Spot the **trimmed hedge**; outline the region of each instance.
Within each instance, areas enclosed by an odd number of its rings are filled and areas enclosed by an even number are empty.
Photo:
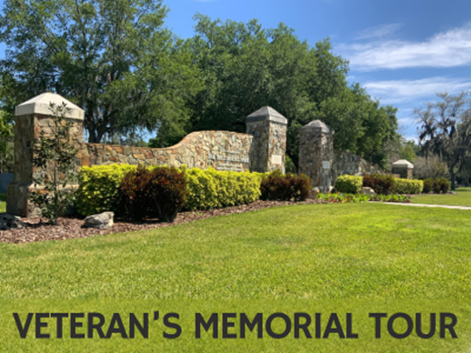
[[[363,187],[369,187],[374,190],[376,194],[388,195],[394,193],[395,182],[395,178],[391,175],[383,175],[376,173],[374,174],[368,174],[363,177]]]
[[[433,179],[431,178],[427,178],[429,179],[425,179],[424,182],[423,193],[430,193],[433,189]]]
[[[263,174],[263,175],[260,187],[262,200],[281,200],[288,201],[292,199],[296,201],[305,201],[310,194],[312,188],[311,183],[311,178],[304,174],[299,176],[289,173],[284,175],[278,170],[272,171],[274,172]]]
[[[335,183],[335,188],[337,192],[349,194],[356,194],[360,193],[363,185],[363,177],[359,176],[345,175],[343,175],[338,177]]]
[[[184,168],[188,190],[187,201],[185,208],[189,210],[201,209],[201,210],[225,207],[251,203],[259,199],[261,178],[259,174],[247,172],[233,172],[217,171],[211,168],[204,170],[196,168],[188,169]]]
[[[424,187],[424,182],[421,180],[398,179],[395,179],[395,185],[394,192],[398,194],[420,194],[422,191]]]
[[[179,171],[184,171],[187,184],[187,200],[184,207],[189,210],[218,208],[250,203],[260,199],[260,185],[263,174],[258,173],[217,171],[211,168],[203,170],[197,168],[189,169],[182,167]],[[77,204],[79,213],[86,216],[107,211],[120,212],[119,204],[121,199],[120,186],[126,174],[137,169],[136,165],[120,164],[113,165],[101,166],[83,167],[79,174],[80,185],[77,194]],[[150,166],[148,170],[153,170],[159,166]]]
[[[450,182],[445,178],[438,178],[434,180],[433,185],[433,189],[434,193],[445,193],[449,191],[450,187]]]
[[[187,192],[187,183],[185,179],[185,172],[181,171],[174,167],[161,166],[151,169],[139,165],[136,171],[129,172],[124,178],[121,183],[120,190],[122,197],[121,207],[125,216],[133,220],[140,220],[146,217],[157,218],[161,221],[166,222],[173,222],[177,215],[177,212],[185,205]]]

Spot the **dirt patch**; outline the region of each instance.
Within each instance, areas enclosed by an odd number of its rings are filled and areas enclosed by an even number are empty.
[[[0,242],[11,243],[25,243],[52,240],[61,240],[81,238],[114,233],[119,233],[166,227],[186,223],[217,216],[255,211],[267,208],[281,206],[307,204],[316,204],[327,203],[323,201],[310,199],[303,202],[273,201],[257,201],[248,205],[243,205],[219,209],[203,211],[183,212],[179,213],[176,219],[173,223],[161,223],[156,220],[149,220],[139,223],[134,223],[124,222],[118,219],[115,222],[112,228],[108,229],[80,228],[84,223],[82,219],[76,218],[60,218],[57,227],[43,223],[39,218],[20,218],[28,226],[23,229],[15,229],[4,231],[0,231]]]

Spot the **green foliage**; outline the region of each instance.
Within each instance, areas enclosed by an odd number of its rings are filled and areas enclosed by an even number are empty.
[[[422,192],[427,194],[431,192],[433,189],[433,179],[429,178],[424,180],[424,185],[423,190]]]
[[[289,155],[287,154],[285,154],[285,169],[286,173],[288,173],[297,174],[297,170],[296,166]]]
[[[231,172],[217,171],[211,168],[203,170],[197,168],[189,169],[183,168],[187,182],[188,191],[187,202],[185,208],[189,210],[203,209],[201,210],[248,204],[257,200],[260,198],[260,176],[255,173],[243,172]]]
[[[424,182],[421,180],[413,180],[396,178],[394,181],[395,183],[394,192],[398,194],[418,194],[422,193],[424,186]]]
[[[245,117],[266,104],[272,107],[288,118],[287,153],[297,167],[298,162],[299,128],[312,120],[320,119],[336,131],[335,148],[355,153],[375,163],[383,163],[386,154],[381,150],[386,141],[398,139],[396,109],[391,107],[380,107],[357,83],[349,88],[347,80],[348,61],[334,54],[329,40],[318,41],[313,48],[297,38],[293,30],[282,24],[273,29],[264,29],[256,19],[247,23],[212,21],[208,16],[196,15],[196,36],[188,40],[205,88],[197,94],[191,105],[192,113],[190,122],[192,131],[210,129],[245,132]]]
[[[135,1],[83,0],[27,1],[5,0],[0,18],[0,41],[7,43],[6,57],[1,63],[2,69],[11,74],[10,96],[18,100],[10,108],[33,96],[48,91],[59,93],[85,110],[84,127],[88,130],[90,142],[99,143],[105,134],[128,133],[138,128],[157,130],[164,135],[181,134],[190,114],[186,104],[200,88],[196,67],[192,65],[191,54],[182,40],[178,40],[163,24],[168,11],[161,0],[145,0]]]
[[[412,163],[414,163],[416,159],[416,151],[418,150],[418,146],[415,143],[415,141],[406,141],[404,145],[402,147],[400,153],[400,158],[408,161]]]
[[[434,180],[433,185],[433,189],[434,193],[447,193],[450,189],[450,182],[445,178],[438,178]]]
[[[182,166],[181,170],[185,172],[185,176],[187,191],[185,209],[191,210],[202,209],[211,209],[246,204],[256,201],[260,195],[261,174],[245,172],[230,172],[216,171],[211,168],[203,170],[197,168],[189,169]],[[120,212],[119,204],[121,196],[119,189],[122,181],[127,173],[136,170],[136,166],[124,164],[114,164],[107,166],[101,166],[83,167],[80,172],[80,184],[77,194],[77,204],[79,212],[83,215],[89,215],[109,211]],[[147,169],[151,170],[159,167],[153,166]]]
[[[332,203],[362,203],[370,201],[389,202],[397,202],[406,203],[410,202],[410,197],[406,195],[386,195],[378,194],[374,195],[354,194],[343,193],[335,194],[337,193],[330,194],[326,194],[318,193],[317,199],[327,202]]]
[[[76,202],[79,213],[86,216],[100,213],[108,211],[118,212],[120,197],[119,188],[123,179],[128,172],[136,170],[136,166],[124,164],[113,164],[88,167],[82,167],[79,173],[79,187],[76,194],[78,198]]]
[[[51,119],[55,125],[52,128],[52,134],[47,135],[41,130],[39,138],[35,143],[33,147],[33,164],[35,168],[35,177],[33,177],[33,185],[44,189],[31,192],[29,196],[30,201],[36,206],[41,209],[41,216],[45,218],[52,224],[57,225],[58,217],[64,215],[75,199],[74,190],[72,186],[77,180],[74,160],[78,150],[71,145],[69,135],[69,129],[73,126],[73,122],[64,118],[69,110],[64,102],[62,106],[56,106],[52,102],[50,106],[51,114]]]
[[[304,201],[309,197],[312,187],[310,178],[303,173],[299,176],[288,173],[284,175],[278,170],[274,171],[263,176],[260,188],[261,192],[261,200],[284,200],[288,201],[293,199],[296,201]]]
[[[394,192],[395,180],[393,176],[389,174],[387,175],[383,175],[377,173],[373,174],[368,174],[364,175],[363,180],[363,187],[369,187],[374,190],[376,194],[381,194],[388,195]]]
[[[339,176],[335,182],[335,188],[338,192],[342,193],[357,194],[361,192],[361,189],[363,185],[363,179],[361,176],[341,175],[343,176]]]
[[[130,171],[124,178],[121,183],[120,190],[122,196],[121,203],[125,216],[133,220],[140,220],[146,217],[157,218],[163,222],[173,222],[177,215],[177,212],[185,205],[187,190],[185,177],[185,173],[173,167],[160,166],[150,169],[141,165],[134,171]]]

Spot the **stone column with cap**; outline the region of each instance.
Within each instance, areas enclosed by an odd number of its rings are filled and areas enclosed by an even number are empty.
[[[330,192],[332,184],[332,165],[334,156],[333,141],[334,131],[320,120],[316,120],[309,123],[300,129],[299,155],[298,168],[300,174],[305,174],[311,177],[313,188],[318,187],[321,193],[326,193]]]
[[[401,176],[399,177],[402,178],[412,180],[413,178],[413,171],[414,165],[408,161],[406,160],[399,160],[392,164],[392,174],[396,174]]]
[[[8,185],[7,192],[7,213],[24,217],[30,217],[35,215],[34,207],[28,202],[28,194],[33,188],[32,182],[34,174],[39,172],[33,167],[33,146],[35,141],[39,138],[41,131],[47,135],[53,133],[54,121],[53,123],[49,104],[62,105],[64,102],[69,110],[65,118],[73,122],[73,126],[69,131],[70,137],[74,147],[79,148],[83,141],[83,129],[84,111],[80,108],[59,95],[52,93],[44,93],[17,106],[15,110],[14,149],[14,181]],[[77,157],[77,170],[80,165],[80,161]]]
[[[250,170],[258,172],[270,172],[277,169],[285,174],[285,162],[286,142],[287,128],[288,120],[273,108],[266,106],[249,115],[246,119],[247,133],[254,136],[250,154]]]

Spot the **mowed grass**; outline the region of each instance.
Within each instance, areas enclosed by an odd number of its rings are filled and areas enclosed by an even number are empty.
[[[212,218],[188,224],[139,232],[101,236],[83,239],[22,244],[0,244],[0,299],[30,298],[83,299],[108,298],[145,299],[309,299],[375,298],[438,299],[468,298],[471,285],[471,211],[416,208],[376,204],[329,204],[325,205],[303,205],[274,208],[248,213]]]
[[[0,194],[0,213],[5,212],[6,212],[6,194]]]
[[[432,194],[416,196],[412,197],[412,203],[435,204],[439,205],[462,206],[466,206],[471,207],[471,188],[467,187],[468,188],[457,188],[454,195],[452,194]]]

